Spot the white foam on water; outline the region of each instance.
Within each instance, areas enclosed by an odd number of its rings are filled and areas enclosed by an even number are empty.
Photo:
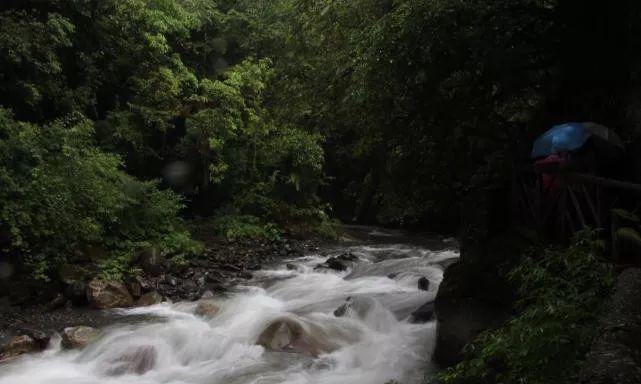
[[[27,356],[13,362],[0,366],[0,384],[267,384],[271,383],[312,384],[382,384],[393,379],[409,384],[420,382],[429,368],[435,333],[435,323],[413,324],[407,321],[411,312],[434,297],[443,272],[438,262],[459,256],[452,250],[436,252],[403,244],[353,247],[347,249],[361,259],[355,266],[344,272],[314,269],[316,265],[326,260],[327,256],[311,255],[288,262],[296,265],[293,271],[284,266],[257,272],[255,280],[230,297],[214,299],[221,308],[214,318],[205,318],[194,315],[195,303],[169,303],[117,311],[126,320],[105,329],[101,338],[83,350],[69,351],[61,350],[58,338],[45,353]],[[256,344],[258,337],[272,321],[284,316],[297,319],[318,329],[339,348],[332,352],[313,357],[294,353],[272,352]],[[137,348],[146,348],[155,352],[153,368],[143,373],[113,374],[122,356]],[[349,297],[363,298],[363,308],[349,311],[342,317],[335,317],[333,313]],[[419,291],[417,281],[422,275],[430,279],[430,290]],[[127,324],[126,318],[131,315],[151,315],[149,320]],[[262,284],[270,279],[272,284]]]

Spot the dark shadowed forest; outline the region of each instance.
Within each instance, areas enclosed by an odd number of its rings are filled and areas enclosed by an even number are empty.
[[[634,383],[641,375],[641,344],[628,345],[632,357],[599,352],[603,307],[634,308],[616,304],[619,292],[641,292],[641,281],[628,271],[624,288],[617,274],[641,262],[641,237],[638,217],[641,161],[641,4],[635,1],[524,0],[3,0],[0,4],[0,295],[9,337],[24,333],[14,326],[21,313],[133,306],[126,300],[97,305],[92,292],[96,280],[137,298],[151,292],[164,299],[194,301],[232,277],[246,278],[278,257],[303,256],[351,240],[350,225],[372,225],[442,238],[458,237],[460,262],[446,265],[425,291],[440,288],[429,309],[440,330],[433,343],[415,354],[426,356],[425,372],[413,367],[376,379],[440,383]],[[616,156],[599,158],[589,173],[597,182],[596,196],[582,183],[570,188],[572,214],[561,204],[539,222],[529,194],[520,189],[524,169],[532,169],[532,145],[548,128],[568,122],[596,122],[617,137]],[[140,368],[139,351],[119,361],[137,361],[132,383],[245,383],[180,375],[159,378]],[[358,251],[351,250],[322,262],[319,267],[359,275]],[[360,382],[353,376],[324,379],[262,375],[252,383],[323,383]],[[10,342],[0,360],[45,347],[12,347]],[[311,326],[287,323],[293,338]],[[28,383],[4,374],[0,361],[0,383]],[[624,183],[629,192],[619,195],[611,180]],[[607,366],[616,366],[622,377],[611,379]],[[160,364],[145,352],[144,367]],[[399,270],[379,273],[395,280]],[[638,319],[622,328],[641,329]],[[604,183],[615,189],[599,190]]]

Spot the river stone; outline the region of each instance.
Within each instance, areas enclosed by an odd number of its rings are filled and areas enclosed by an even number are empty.
[[[220,310],[219,306],[215,302],[211,300],[204,300],[199,302],[195,310],[195,314],[200,316],[207,317],[213,317],[217,315]]]
[[[419,307],[416,311],[412,312],[410,322],[415,323],[424,323],[429,321],[433,319],[434,315],[434,302],[429,302]]]
[[[342,261],[349,261],[353,262],[358,260],[360,258],[354,254],[350,252],[346,252],[338,256],[337,258]]]
[[[334,311],[334,315],[337,317],[343,317],[350,314],[350,313],[361,319],[365,317],[370,311],[370,310],[376,306],[376,302],[373,298],[361,296],[357,296],[353,297],[348,297],[345,303],[343,304]]]
[[[326,332],[320,327],[311,323],[307,323],[288,317],[284,317],[272,321],[260,335],[256,343],[262,346],[268,350],[278,352],[288,352],[299,353],[315,357],[323,353],[331,352],[338,347],[335,343],[331,342]]]
[[[88,301],[94,308],[103,309],[129,307],[133,306],[134,300],[124,284],[113,281],[105,281],[98,279],[94,279],[88,284],[86,293]]]
[[[65,328],[62,334],[62,347],[69,349],[83,348],[96,339],[100,336],[100,331],[94,328],[85,326],[78,326],[76,327],[71,327]]]
[[[421,277],[418,281],[418,288],[419,290],[428,291],[429,289],[430,281],[425,277]]]
[[[331,257],[324,263],[320,264],[315,267],[315,269],[320,269],[325,268],[334,270],[339,271],[343,271],[347,270],[348,267],[346,263],[340,260],[336,257]]]
[[[111,367],[107,369],[107,375],[116,376],[127,374],[136,374],[141,375],[153,369],[156,365],[158,353],[153,346],[137,346],[129,349],[120,356],[114,359],[110,363]]]
[[[36,349],[43,350],[47,348],[49,344],[50,340],[50,335],[40,330],[29,328],[17,328],[17,333],[28,336],[34,341]]]
[[[13,336],[6,345],[2,349],[0,355],[0,362],[6,361],[12,359],[21,355],[27,353],[35,352],[41,350],[35,340],[31,337],[27,335]]]
[[[162,301],[162,296],[156,291],[151,291],[141,296],[139,300],[137,301],[136,305],[139,307],[145,306],[149,306],[161,303]]]

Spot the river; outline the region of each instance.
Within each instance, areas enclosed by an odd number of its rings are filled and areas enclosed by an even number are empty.
[[[434,299],[443,275],[443,266],[459,256],[454,244],[434,239],[409,236],[399,232],[368,228],[352,228],[358,240],[267,267],[224,297],[213,298],[220,311],[215,316],[206,318],[194,314],[196,302],[163,303],[153,306],[114,311],[117,321],[103,330],[102,337],[84,349],[70,351],[61,349],[59,341],[54,340],[47,351],[0,366],[0,384],[274,384],[278,383],[359,384],[383,384],[393,379],[406,384],[418,383],[431,371],[430,358],[435,338],[435,321],[417,324],[410,321],[410,314],[420,306]],[[256,344],[264,330],[278,318],[298,324],[323,346],[332,346],[312,353],[272,351]],[[348,252],[359,258],[346,272],[314,268],[329,258]],[[125,369],[133,351],[147,353],[147,368],[141,373]],[[335,316],[334,311],[346,302],[347,297],[358,305],[349,307],[341,317]],[[425,276],[430,282],[428,291],[418,289],[418,280]]]

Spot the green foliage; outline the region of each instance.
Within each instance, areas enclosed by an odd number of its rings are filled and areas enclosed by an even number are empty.
[[[122,250],[120,251],[112,252],[109,258],[99,261],[98,264],[100,271],[99,275],[103,279],[116,281],[121,280],[125,277],[130,276],[134,276],[140,273],[140,271],[132,266],[132,255],[130,250]]]
[[[434,1],[412,0],[297,1],[280,0],[276,1],[245,1],[244,27],[251,30],[244,49],[253,54],[267,53],[273,57],[277,80],[270,105],[280,120],[313,128],[326,137],[325,149],[329,160],[328,171],[334,178],[330,197],[345,216],[391,223],[407,224],[429,221],[440,223],[458,214],[458,202],[478,169],[510,148],[517,131],[535,115],[542,105],[541,87],[553,78],[549,58],[557,42],[553,37],[555,2],[527,0],[475,1],[443,0]]]
[[[593,234],[582,233],[572,246],[564,249],[558,248],[532,249],[510,274],[510,278],[518,289],[517,309],[519,314],[499,329],[485,332],[467,347],[465,361],[438,376],[444,384],[467,383],[571,383],[576,381],[575,374],[595,335],[595,322],[599,306],[613,284],[612,268],[599,257],[603,245],[594,239]]]
[[[159,241],[158,245],[162,252],[163,256],[167,257],[171,264],[178,267],[183,267],[187,265],[187,258],[197,256],[203,252],[204,248],[203,244],[192,239],[190,233],[184,230],[180,231],[174,231],[170,232]]]
[[[277,226],[272,223],[262,224],[259,218],[248,215],[223,215],[217,217],[214,222],[214,228],[217,234],[225,237],[230,240],[234,240],[246,238],[276,240],[280,239],[281,233]]]
[[[77,249],[89,244],[103,248],[110,256],[99,262],[103,276],[118,277],[129,274],[136,251],[145,246],[158,246],[171,262],[178,265],[201,251],[177,220],[184,201],[174,193],[160,189],[157,180],[168,163],[178,160],[188,163],[190,171],[184,184],[171,185],[192,199],[209,201],[205,211],[212,212],[222,207],[242,217],[256,216],[261,219],[238,221],[238,230],[224,230],[232,236],[257,235],[277,238],[279,231],[285,220],[279,213],[318,209],[320,204],[316,194],[323,178],[323,137],[317,132],[278,118],[269,108],[276,75],[271,59],[243,51],[250,38],[238,26],[243,22],[255,23],[251,16],[243,14],[233,1],[113,0],[83,2],[26,2],[0,5],[0,201],[0,242],[4,252],[15,254],[43,279],[52,265],[69,260]]]
[[[136,246],[143,242],[155,243],[174,233],[182,226],[178,217],[182,205],[181,199],[171,192],[159,190],[155,182],[141,182],[123,172],[120,158],[97,149],[92,139],[92,122],[79,115],[71,115],[45,126],[16,121],[7,110],[0,109],[0,202],[0,228],[9,233],[9,240],[3,247],[5,252],[19,252],[27,263],[32,265],[37,276],[43,278],[47,267],[66,261],[78,250],[87,245],[96,245],[113,254],[113,258],[104,269],[117,274],[122,271]]]

